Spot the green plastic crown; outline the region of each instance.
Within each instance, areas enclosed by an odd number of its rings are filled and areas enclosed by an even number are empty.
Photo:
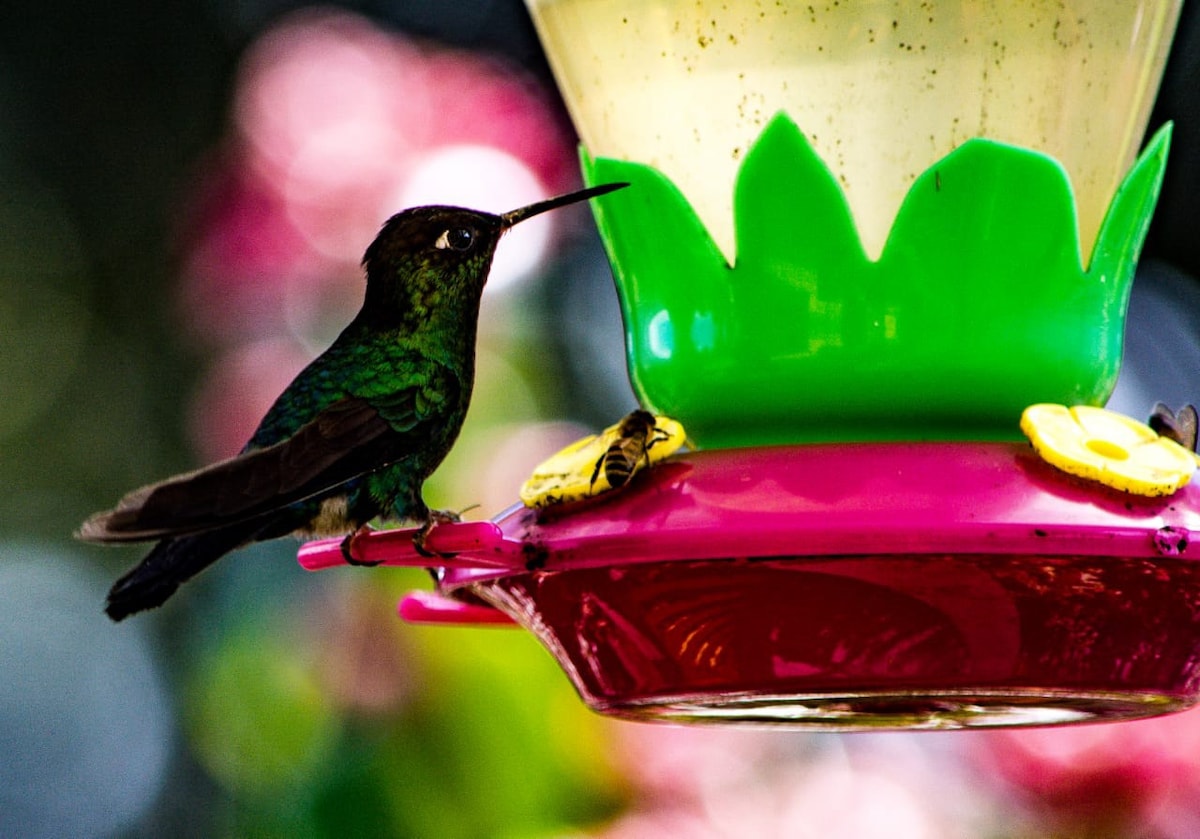
[[[634,387],[646,408],[681,419],[694,442],[711,448],[830,440],[1012,438],[1022,409],[1035,402],[1103,405],[1115,384],[1121,357],[1124,320],[1133,273],[1160,187],[1170,139],[1170,125],[1159,131],[1118,189],[1105,217],[1087,271],[1081,264],[1074,198],[1066,172],[1054,159],[1040,153],[984,139],[969,140],[920,176],[908,192],[878,261],[867,258],[839,183],[793,122],[781,113],[770,122],[744,160],[734,189],[737,262],[731,268],[680,191],[661,172],[642,164],[582,155],[586,182],[630,181],[633,186],[596,202],[597,220],[615,272],[625,322],[628,362]]]

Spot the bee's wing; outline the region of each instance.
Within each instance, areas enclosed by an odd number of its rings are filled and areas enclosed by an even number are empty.
[[[1197,410],[1193,405],[1189,404],[1180,409],[1176,417],[1181,437],[1180,444],[1193,451],[1197,450],[1198,423]]]
[[[1155,432],[1161,435],[1173,440],[1191,451],[1196,451],[1198,426],[1197,419],[1197,409],[1192,405],[1186,405],[1176,413],[1163,403],[1159,402],[1155,406],[1148,423]]]

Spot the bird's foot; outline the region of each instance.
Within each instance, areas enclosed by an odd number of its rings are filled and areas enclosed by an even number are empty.
[[[457,553],[443,553],[429,550],[426,546],[426,542],[430,534],[436,526],[442,524],[457,523],[461,521],[460,514],[452,511],[430,510],[424,524],[413,537],[413,545],[418,554],[428,558],[451,558]]]
[[[359,567],[374,567],[382,563],[380,561],[364,561],[356,558],[355,545],[360,538],[374,531],[369,525],[363,524],[344,538],[341,544],[341,553],[347,564]]]

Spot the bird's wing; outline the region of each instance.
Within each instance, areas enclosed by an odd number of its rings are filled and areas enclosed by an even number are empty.
[[[415,388],[379,399],[345,398],[331,405],[281,443],[243,453],[231,459],[133,491],[124,497],[113,510],[96,514],[83,523],[77,537],[88,542],[131,542],[198,533],[261,516],[312,496],[403,458],[420,443],[423,422]]]

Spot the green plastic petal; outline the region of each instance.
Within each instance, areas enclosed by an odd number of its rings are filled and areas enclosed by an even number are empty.
[[[1064,168],[1047,155],[988,140],[969,140],[919,177],[903,203],[879,261],[867,259],[838,181],[791,120],[781,113],[770,122],[745,159],[734,192],[737,263],[731,268],[675,185],[650,166],[582,155],[587,183],[628,180],[633,186],[595,202],[599,226],[613,264],[624,316],[629,366],[636,391],[647,409],[680,419],[700,446],[721,447],[827,440],[1013,438],[1021,411],[1032,402],[1103,405],[1117,379],[1130,283],[1161,182],[1170,135],[1169,126],[1159,132],[1121,185],[1101,229],[1089,271],[1081,266],[1074,197]]]

